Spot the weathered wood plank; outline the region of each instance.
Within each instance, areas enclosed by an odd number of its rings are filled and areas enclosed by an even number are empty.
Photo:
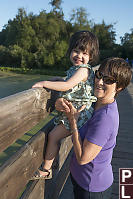
[[[23,134],[29,130],[40,121],[40,119],[47,116],[48,110],[52,111],[54,108],[54,103],[58,96],[58,92],[50,92],[40,88],[41,89],[31,89],[6,98],[1,99],[0,102],[0,151],[2,151],[23,135]],[[8,160],[4,163],[0,169],[0,194],[2,195],[2,199],[8,199],[6,198],[15,199],[20,194],[35,171],[39,167],[43,160],[44,148],[44,143],[46,144],[47,137],[47,133],[53,128],[53,121],[52,121],[47,125],[39,132],[25,145],[14,155]],[[69,157],[66,162],[66,159],[72,147],[71,139],[70,137],[62,141],[58,160],[56,166],[57,167],[54,171],[54,177],[52,180],[56,186],[53,186],[52,197],[53,197],[55,191],[55,198],[59,195],[61,191],[65,181],[68,175],[69,169],[68,163],[69,161]],[[27,188],[23,195],[22,194],[21,199],[32,199],[36,198],[40,199],[44,198],[44,181],[36,181],[32,182],[31,186]],[[47,191],[51,190],[51,188]]]
[[[65,182],[68,176],[69,172],[69,165],[71,154],[70,152],[72,148],[72,145],[71,136],[70,136],[66,138],[62,140],[62,141],[58,157],[56,158],[55,165],[53,168],[53,178],[51,180],[47,180],[45,183],[45,199],[50,199],[48,198],[57,199],[60,194],[63,188]]]
[[[44,132],[39,131],[36,135],[31,138],[29,142],[25,145],[12,157],[4,164],[2,166],[0,169],[0,192],[2,196],[2,199],[6,199],[10,198],[11,199],[15,199],[20,193],[28,182],[30,177],[33,175],[34,171],[38,168],[41,163],[43,159],[43,153],[45,136]]]
[[[26,91],[4,98],[0,100],[0,148],[0,152],[4,150],[10,145],[23,135],[23,134],[29,130],[38,123],[41,119],[46,117],[48,114],[48,110],[51,104],[55,101],[51,99],[51,92],[47,92],[45,89],[41,88],[36,88],[34,89],[30,89]],[[53,92],[52,94],[52,99],[53,97]]]
[[[57,158],[56,159],[55,163],[53,167],[53,178],[50,180],[46,181],[47,186],[46,187],[46,194],[45,198],[47,198],[47,195],[48,197],[50,192],[50,198],[52,195],[52,198],[55,192],[56,196],[57,196],[58,194],[59,196],[64,185],[64,183],[68,175],[69,171],[69,170],[70,152],[72,147],[71,137],[69,137],[63,140],[62,141],[59,154]],[[46,136],[50,131],[51,131],[54,126],[53,121],[54,119],[50,121],[45,127],[40,130],[45,133]],[[31,191],[35,185],[30,185],[32,186],[27,187],[23,195],[22,199],[30,199],[32,193]]]
[[[64,164],[63,165],[59,171],[59,172],[54,185],[54,190],[51,195],[51,197],[52,199],[56,199],[59,198],[60,195],[63,189],[65,184],[70,172],[69,168],[70,166],[71,153],[72,155],[71,151],[68,156],[65,160]]]
[[[43,160],[44,154],[44,150],[46,146],[47,138],[47,134],[53,129],[54,125],[53,120],[55,119],[52,119],[49,123],[42,128],[39,132],[28,141],[26,145],[25,145],[13,156],[3,164],[0,168],[0,193],[4,195],[2,199],[7,199],[10,195],[10,199],[15,199],[20,193],[24,188],[30,178],[37,169],[41,164]],[[25,190],[25,194],[30,196],[29,193],[29,187]],[[33,189],[33,186],[30,188]],[[12,190],[14,190],[13,192],[12,194]]]
[[[27,186],[27,191],[19,198],[22,199],[44,199],[44,195],[45,181],[43,180],[35,180],[37,181],[33,181],[31,185],[28,187]]]

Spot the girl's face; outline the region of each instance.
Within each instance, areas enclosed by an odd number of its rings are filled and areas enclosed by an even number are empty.
[[[89,60],[89,53],[84,51],[84,52],[78,49],[74,49],[71,51],[70,58],[70,59],[73,65],[76,66],[83,64],[88,64]]]
[[[94,91],[94,95],[98,98],[98,102],[99,100],[102,101],[104,103],[109,103],[113,102],[115,97],[116,91],[116,83],[109,84],[105,82],[103,78],[99,79],[101,78],[98,78],[95,74],[95,82]],[[104,74],[104,72],[102,73],[104,78],[105,75],[106,77],[109,75]]]

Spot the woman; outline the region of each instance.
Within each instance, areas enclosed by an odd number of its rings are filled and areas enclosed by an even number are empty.
[[[111,195],[111,186],[113,182],[113,175],[111,163],[113,151],[114,146],[115,147],[119,124],[119,115],[117,105],[115,98],[116,98],[117,94],[127,87],[130,82],[132,77],[132,73],[130,67],[127,62],[123,59],[119,58],[109,58],[104,60],[97,71],[95,73],[95,79],[94,94],[97,98],[94,108],[94,112],[91,119],[86,122],[82,128],[78,132],[77,122],[80,111],[82,111],[84,107],[79,110],[77,110],[73,107],[71,103],[61,98],[57,100],[56,105],[56,109],[65,112],[69,120],[71,128],[73,144],[74,152],[73,156],[72,156],[70,165],[71,179],[72,180],[75,199],[109,199]]]

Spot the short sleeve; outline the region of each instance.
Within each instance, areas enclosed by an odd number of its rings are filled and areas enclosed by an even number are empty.
[[[111,127],[112,121],[111,123],[111,118],[107,113],[106,115],[106,111],[101,112],[103,113],[100,112],[95,114],[89,122],[87,130],[85,137],[88,141],[102,147],[106,144],[111,135],[112,132]]]

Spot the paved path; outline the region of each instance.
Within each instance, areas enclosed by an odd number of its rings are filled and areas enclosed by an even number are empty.
[[[117,100],[118,104],[119,111],[120,115],[120,122],[119,133],[117,137],[117,144],[114,150],[113,158],[112,162],[114,175],[114,181],[112,197],[111,199],[118,199],[119,197],[119,168],[133,168],[133,79],[132,82],[128,87],[126,90],[121,93],[120,94]],[[74,199],[73,194],[72,187],[70,179],[70,177],[68,177],[68,179],[66,183],[59,199]]]

